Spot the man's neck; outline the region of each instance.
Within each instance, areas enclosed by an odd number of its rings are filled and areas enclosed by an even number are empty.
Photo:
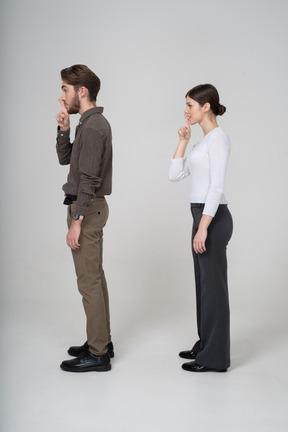
[[[94,102],[87,102],[86,104],[86,102],[82,104],[81,105],[79,110],[79,114],[82,116],[84,113],[85,112],[90,109],[96,107],[96,103]]]

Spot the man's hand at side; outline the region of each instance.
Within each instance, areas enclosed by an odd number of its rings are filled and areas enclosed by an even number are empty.
[[[81,225],[82,221],[80,220],[72,220],[70,228],[66,237],[66,242],[69,247],[74,250],[77,250],[80,246],[79,239],[81,231]]]

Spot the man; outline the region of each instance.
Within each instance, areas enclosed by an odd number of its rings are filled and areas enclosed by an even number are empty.
[[[111,340],[108,289],[102,265],[103,235],[103,230],[108,218],[108,207],[104,195],[111,195],[112,171],[112,137],[110,125],[102,114],[104,108],[96,106],[96,100],[100,87],[100,79],[85,65],[74,65],[61,71],[62,85],[63,94],[59,101],[62,107],[56,118],[58,125],[57,143],[56,147],[60,165],[70,164],[70,169],[66,183],[63,187],[65,195],[64,204],[68,205],[68,233],[66,239],[67,245],[71,248],[76,272],[79,292],[82,296],[87,323],[87,341],[81,346],[74,346],[68,349],[68,353],[76,358],[72,360],[63,361],[60,367],[66,371],[76,372],[97,371],[107,371],[111,369],[110,358],[114,356],[113,347]],[[69,114],[81,114],[79,123],[76,129],[74,143],[70,144],[70,127]]]

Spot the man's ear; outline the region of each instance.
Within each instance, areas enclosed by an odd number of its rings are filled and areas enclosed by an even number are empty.
[[[84,98],[85,98],[89,97],[89,93],[87,88],[83,86],[79,88],[78,91],[79,97]]]

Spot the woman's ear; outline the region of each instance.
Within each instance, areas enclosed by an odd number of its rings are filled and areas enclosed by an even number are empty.
[[[211,107],[210,103],[206,102],[203,107],[204,111],[204,112],[208,112],[209,111]]]

